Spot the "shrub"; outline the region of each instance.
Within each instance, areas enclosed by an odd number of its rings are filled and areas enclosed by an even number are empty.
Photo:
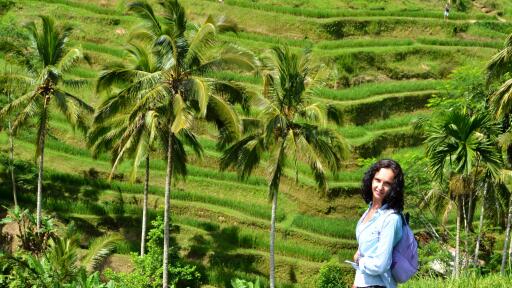
[[[30,213],[28,209],[22,210],[17,206],[12,209],[8,209],[8,215],[0,221],[0,224],[4,224],[14,222],[19,228],[19,235],[17,235],[20,241],[20,248],[36,255],[39,255],[48,249],[49,239],[55,235],[55,231],[52,219],[46,216],[41,219],[41,227],[38,231],[36,227],[36,219],[34,214]]]
[[[240,279],[236,278],[236,279],[231,280],[231,284],[233,288],[261,288],[261,286],[258,278],[255,283]]]
[[[14,1],[10,0],[0,0],[0,15],[2,15],[8,12],[14,5],[15,4]]]
[[[381,97],[375,97],[372,99],[358,101],[354,101],[351,105],[339,105],[338,108],[342,110],[342,123],[345,124],[352,123],[357,125],[361,125],[375,120],[386,119],[392,116],[393,113],[414,111],[425,107],[428,101],[433,95],[433,91],[421,91],[419,92],[412,92],[407,94],[403,94]]]
[[[148,232],[147,253],[142,257],[133,254],[133,260],[135,267],[134,271],[130,273],[117,273],[110,271],[106,271],[105,276],[117,283],[119,287],[128,288],[154,288],[162,286],[162,282],[163,236],[163,221],[159,216],[156,220],[152,221],[152,229]],[[172,265],[169,265],[169,282],[172,287],[199,287],[204,278],[200,272],[198,266],[186,263],[178,255],[179,247],[175,239],[171,237],[170,242],[170,257]]]
[[[339,263],[333,260],[326,264],[320,269],[316,284],[316,288],[344,288],[348,286],[343,277],[344,273],[343,269]]]
[[[451,261],[453,261],[452,257],[450,253],[446,247],[443,247],[441,243],[436,241],[431,241],[431,242],[422,247],[420,247],[419,251],[420,267],[417,275],[421,277],[432,276],[436,276],[443,275],[447,276],[451,275]]]
[[[385,133],[381,134],[374,138],[370,141],[363,144],[355,147],[355,151],[359,157],[364,158],[378,157],[384,150],[391,147],[394,148],[398,148],[416,146],[422,144],[424,140],[424,136],[412,130],[407,130],[396,133]]]

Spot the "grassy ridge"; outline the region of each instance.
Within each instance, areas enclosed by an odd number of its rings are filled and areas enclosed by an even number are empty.
[[[221,41],[245,46],[259,52],[274,45],[287,44],[297,51],[305,47],[312,48],[313,59],[322,59],[341,67],[345,55],[354,55],[355,61],[371,60],[367,66],[355,71],[350,77],[382,75],[388,71],[383,69],[367,72],[379,63],[398,70],[414,70],[424,64],[435,67],[449,61],[455,66],[462,65],[468,56],[482,60],[500,47],[508,25],[486,21],[482,23],[469,23],[470,19],[495,19],[480,13],[452,13],[448,22],[442,21],[442,10],[434,11],[435,5],[418,0],[418,5],[431,5],[411,8],[412,3],[367,3],[363,1],[344,1],[360,9],[329,9],[327,3],[344,2],[331,0],[292,1],[252,0],[226,0],[222,7],[216,0],[183,0],[190,3],[188,12],[196,17],[197,23],[203,22],[207,14],[236,16],[237,8],[243,7],[240,18],[251,18],[250,21],[235,18],[241,25],[242,32],[218,34]],[[204,235],[210,241],[217,236],[230,248],[225,250],[240,258],[257,255],[250,274],[236,271],[231,275],[240,275],[247,279],[267,273],[268,225],[270,206],[266,201],[267,183],[263,169],[242,185],[234,172],[220,173],[215,167],[220,152],[216,150],[212,127],[201,127],[205,137],[199,138],[206,151],[206,159],[192,159],[187,182],[173,185],[171,196],[174,202],[173,222],[184,227],[180,240],[186,250],[191,249],[190,238],[195,235]],[[340,260],[350,259],[354,252],[354,226],[361,211],[352,211],[360,199],[344,198],[327,200],[312,193],[303,193],[301,186],[293,186],[291,181],[282,185],[283,192],[279,196],[277,248],[278,276],[283,283],[291,283],[289,271],[296,268],[299,283],[285,285],[291,287],[313,287],[314,277],[323,261],[336,257]],[[94,101],[93,85],[101,65],[110,61],[122,61],[125,54],[122,49],[123,37],[112,37],[114,29],[121,28],[128,30],[135,22],[120,3],[110,8],[99,6],[100,1],[58,0],[22,0],[19,4],[34,2],[31,9],[20,9],[22,16],[32,17],[38,13],[65,10],[67,19],[78,27],[75,44],[79,44],[92,55],[93,67],[84,65],[70,72],[71,76],[88,78],[91,82],[81,94]],[[68,190],[78,200],[69,205],[69,201],[51,200],[44,204],[46,209],[72,214],[83,215],[84,219],[93,215],[108,218],[123,214],[135,217],[140,214],[140,206],[132,204],[139,200],[143,185],[116,181],[110,184],[100,180],[94,182],[81,176],[48,170],[46,183],[71,183],[81,187]],[[412,80],[388,81],[361,85],[341,90],[322,88],[318,90],[317,100],[345,102],[346,106],[364,106],[367,110],[356,110],[358,114],[378,112],[379,104],[369,107],[368,103],[377,102],[393,94],[404,94],[388,101],[396,104],[405,98],[405,94],[423,93],[441,90],[444,86],[444,80],[421,79],[411,75]],[[102,171],[109,171],[108,155],[101,155],[98,161],[93,161],[77,135],[73,134],[60,118],[54,117],[52,123],[61,141],[51,138],[47,141],[48,167],[63,165],[74,166],[72,170],[79,174],[89,167],[95,167]],[[429,115],[427,109],[406,114],[397,114],[385,120],[370,119],[359,126],[351,125],[337,129],[354,145],[369,143],[382,134],[400,135],[418,115]],[[352,17],[353,23],[367,21],[372,29],[361,30],[357,36],[335,41],[321,29],[322,24],[339,17]],[[357,188],[364,169],[354,158],[344,164],[347,168],[339,175],[329,177],[329,187]],[[151,195],[152,215],[160,214],[164,163],[159,159],[151,162],[152,182]],[[230,72],[208,72],[206,76],[227,81],[235,81],[261,87],[261,77]],[[404,161],[423,154],[421,147],[398,150],[391,146],[381,155]],[[19,139],[23,157],[33,156],[33,137],[23,134]],[[209,271],[210,284],[225,285],[228,272]],[[298,165],[301,183],[314,184],[307,165]],[[118,251],[125,253],[139,249],[132,239],[118,245]],[[389,30],[374,29],[378,16],[391,24]],[[433,282],[423,281],[408,287],[436,287]],[[98,189],[97,201],[87,201],[82,198]],[[327,206],[337,208],[329,217],[321,216]],[[468,29],[463,36],[451,31],[453,27]],[[119,190],[124,193],[125,205],[121,208],[118,200]],[[467,35],[480,35],[481,40],[461,40]],[[128,171],[130,160],[119,166],[121,173]],[[470,286],[472,282],[461,282],[447,287]],[[478,282],[485,286],[495,280],[498,286],[502,283],[495,279]],[[5,148],[5,133],[1,133],[0,141]],[[286,169],[286,175],[293,179],[292,169]],[[218,215],[230,219],[222,222]],[[351,211],[340,211],[351,206]],[[332,243],[344,243],[342,247]],[[401,11],[398,5],[405,5]]]
[[[443,18],[441,11],[408,10],[364,10],[334,9],[321,9],[299,8],[287,6],[280,6],[263,3],[257,3],[247,0],[231,0],[224,3],[228,5],[270,12],[315,18],[351,17],[369,17],[403,17],[426,18]],[[458,20],[470,19],[470,16],[464,13],[452,12],[449,19]],[[478,14],[476,15],[471,16],[478,19],[492,19],[492,17],[482,14]],[[217,2],[217,0],[208,0],[211,2]]]
[[[101,7],[97,5],[88,3],[85,1],[58,0],[57,0],[29,0],[31,1],[35,1],[47,3],[52,4],[60,4],[79,9],[86,10],[90,12],[99,14],[108,15],[112,15],[121,16],[124,14],[123,13],[117,10]],[[29,1],[27,0],[22,0],[25,1]]]
[[[410,92],[441,89],[444,85],[444,80],[412,80],[410,81],[389,81],[381,83],[374,83],[364,84],[351,88],[340,90],[335,90],[324,88],[319,88],[315,91],[315,95],[328,99],[340,101],[359,100],[378,95],[397,93]]]

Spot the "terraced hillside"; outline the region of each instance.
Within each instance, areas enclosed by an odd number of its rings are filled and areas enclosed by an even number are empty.
[[[311,49],[314,61],[324,63],[332,69],[332,75],[324,88],[317,90],[316,100],[335,104],[343,110],[343,127],[335,127],[351,144],[353,152],[340,175],[331,176],[327,196],[318,192],[306,166],[299,166],[298,183],[293,168],[287,169],[279,200],[276,248],[277,275],[280,285],[292,287],[314,287],[314,278],[322,264],[330,259],[350,259],[356,248],[354,233],[355,223],[365,207],[357,194],[361,176],[373,158],[392,157],[401,161],[407,170],[412,169],[423,154],[422,137],[415,132],[411,123],[416,119],[430,114],[427,104],[431,96],[447,93],[445,85],[451,70],[466,65],[480,65],[496,52],[512,29],[512,1],[485,1],[496,5],[485,10],[484,1],[467,1],[470,5],[466,12],[453,12],[447,21],[441,16],[445,1],[400,1],[298,0],[292,1],[248,0],[181,0],[193,22],[203,23],[210,14],[216,20],[230,21],[238,25],[239,32],[220,32],[218,38],[225,43],[233,43],[261,54],[274,45],[285,44],[296,50]],[[268,275],[268,234],[271,209],[267,196],[267,170],[261,167],[247,182],[239,182],[234,171],[219,172],[218,161],[221,154],[216,148],[214,127],[206,123],[194,127],[205,150],[204,158],[190,158],[189,177],[175,184],[172,194],[172,222],[180,227],[174,233],[184,256],[205,266],[210,285],[222,288],[232,276],[251,278]],[[46,147],[46,188],[48,196],[43,208],[65,222],[74,220],[83,231],[84,242],[109,230],[119,230],[126,240],[117,246],[118,255],[138,251],[142,184],[128,181],[130,162],[121,163],[114,181],[105,181],[112,164],[107,154],[93,159],[81,135],[67,126],[63,118],[56,117],[51,120],[52,129]],[[131,29],[138,20],[126,12],[126,1],[84,0],[18,0],[13,8],[1,16],[0,36],[10,38],[20,35],[21,23],[45,14],[74,25],[73,45],[79,45],[89,53],[91,62],[69,72],[72,76],[88,79],[88,85],[74,91],[95,107],[102,101],[95,91],[96,80],[105,62],[126,61],[124,47]],[[154,155],[151,165],[151,216],[161,215],[166,166],[162,155]],[[33,129],[25,129],[16,138],[16,159],[32,160],[35,150]],[[257,76],[232,72],[211,73],[210,77],[243,83],[260,93],[263,80]],[[23,179],[25,190],[20,197],[26,203],[35,203],[31,179]],[[8,142],[6,133],[0,134],[0,151],[7,156]],[[11,202],[9,189],[1,189],[3,205]],[[114,267],[127,269],[131,264],[120,262]],[[0,68],[7,64],[1,53]]]

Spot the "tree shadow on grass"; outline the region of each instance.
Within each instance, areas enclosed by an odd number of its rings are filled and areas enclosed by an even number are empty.
[[[46,170],[44,174],[43,187],[44,194],[45,199],[63,200],[71,202],[81,201],[86,202],[95,202],[99,200],[99,196],[103,190],[110,188],[110,184],[104,180],[87,176],[87,175],[82,176]],[[14,167],[17,192],[20,197],[26,194],[33,195],[37,188],[37,168],[33,162],[21,160],[15,160],[13,165]],[[9,168],[9,158],[4,154],[0,154],[0,182],[4,183],[0,187],[0,196],[2,200],[7,201],[12,198],[12,188],[11,177]],[[22,204],[34,204],[30,201]]]
[[[241,248],[255,248],[241,235],[238,227],[232,226],[220,228],[217,224],[206,222],[200,222],[199,227],[205,229],[212,240],[207,239],[203,234],[196,234],[189,239],[190,244],[190,249],[186,256],[186,258],[197,263],[205,263],[210,267],[207,269],[212,269],[220,272],[223,276],[221,281],[225,287],[231,287],[230,281],[235,276],[236,272],[243,272],[262,276],[266,276],[256,269],[255,264],[263,258],[258,255],[253,255],[245,253],[241,253],[237,250]]]

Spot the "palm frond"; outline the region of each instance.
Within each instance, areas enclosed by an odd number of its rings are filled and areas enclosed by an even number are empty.
[[[21,96],[5,106],[0,110],[0,118],[3,118],[10,114],[14,111],[18,111],[22,108],[26,108],[40,95],[32,91],[31,92],[25,94],[25,95]]]
[[[113,253],[116,243],[122,240],[121,236],[114,234],[102,236],[97,238],[90,244],[86,254],[81,258],[81,263],[86,266],[88,271],[95,271],[99,269],[108,256],[109,256]]]
[[[507,72],[512,71],[512,46],[508,45],[507,46],[494,55],[488,63],[486,68],[487,72],[487,81],[488,83],[495,80],[500,78]]]
[[[204,79],[200,77],[190,77],[191,86],[193,87],[188,95],[189,97],[197,102],[199,109],[199,117],[206,117],[207,108],[209,100],[210,92],[210,86],[208,82]]]
[[[80,89],[85,87],[89,85],[91,85],[91,81],[86,79],[64,79],[63,78],[62,83],[65,87],[68,87],[76,89]]]
[[[77,97],[59,89],[54,91],[55,101],[59,109],[65,116],[69,123],[74,127],[78,128],[84,133],[86,133],[90,125],[84,116],[85,113],[90,115],[94,112],[93,108]]]
[[[225,99],[231,104],[238,104],[242,107],[243,111],[248,113],[250,110],[251,104],[257,96],[255,92],[248,89],[243,85],[239,83],[229,81],[215,81],[213,85],[214,85],[214,93],[221,95]]]
[[[208,49],[214,46],[215,42],[215,27],[211,24],[207,23],[202,26],[196,34],[190,43],[184,62],[187,67],[198,67],[207,60],[207,54]]]
[[[496,113],[498,117],[502,117],[507,114],[511,112],[512,108],[512,79],[509,79],[499,87],[499,89],[492,94],[490,98],[491,105],[496,109]]]
[[[230,167],[234,167],[238,173],[240,179],[244,180],[248,178],[260,162],[265,150],[264,138],[256,134],[246,136],[246,137],[233,144],[224,151],[220,161],[220,169],[225,170]]]
[[[154,35],[158,35],[162,34],[162,27],[150,4],[145,1],[136,1],[128,4],[128,10],[135,13],[138,17],[145,21],[146,25],[145,29],[146,28],[150,30]]]
[[[240,138],[241,134],[240,120],[239,120],[238,116],[229,104],[225,100],[220,97],[216,95],[211,95],[209,99],[210,100],[208,104],[207,111],[206,119],[214,121],[219,129],[224,131],[227,134],[225,135],[229,141],[233,141]]]
[[[187,20],[185,10],[183,6],[176,0],[169,0],[160,2],[164,9],[164,17],[168,24],[173,28],[170,34],[177,38],[183,37],[187,28]]]
[[[189,128],[191,124],[193,116],[190,113],[187,108],[187,106],[181,95],[177,94],[178,95],[174,95],[172,104],[174,112],[174,119],[171,128],[172,133],[177,134],[183,129]]]
[[[326,114],[326,113],[323,108],[319,103],[315,103],[305,107],[301,110],[299,112],[301,117],[306,118],[304,119],[310,120],[307,122],[313,123],[317,123],[321,126],[325,127],[327,123]]]
[[[79,48],[74,48],[70,50],[58,61],[57,67],[60,71],[65,72],[69,71],[72,67],[73,69],[79,61],[84,58],[84,56],[81,49]]]
[[[282,142],[280,148],[279,148],[274,160],[269,163],[272,163],[270,180],[269,183],[269,188],[268,199],[270,200],[277,194],[279,190],[280,180],[285,166],[286,160],[286,136],[281,140]]]

